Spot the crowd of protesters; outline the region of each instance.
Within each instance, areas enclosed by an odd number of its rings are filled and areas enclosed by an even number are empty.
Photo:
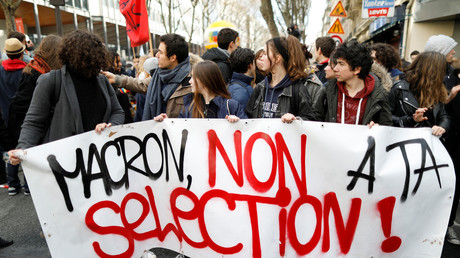
[[[118,53],[108,51],[100,39],[92,33],[76,30],[61,38],[51,35],[42,40],[33,55],[24,34],[16,32],[10,33],[5,43],[5,55],[0,72],[0,143],[4,151],[8,151],[9,159],[7,166],[0,166],[0,177],[7,167],[9,195],[14,196],[23,189],[25,195],[30,194],[25,178],[21,187],[18,172],[20,161],[19,150],[93,130],[99,133],[109,126],[152,119],[159,122],[169,118],[219,118],[234,122],[247,118],[281,119],[285,123],[302,120],[373,126],[380,125],[403,127],[431,127],[433,135],[439,136],[452,158],[457,176],[456,187],[460,185],[460,100],[457,96],[460,86],[459,69],[453,68],[456,40],[444,35],[430,36],[423,52],[413,51],[411,55],[412,63],[404,67],[398,52],[393,46],[384,43],[368,44],[351,40],[338,45],[331,37],[319,37],[312,52],[294,36],[279,37],[268,40],[263,48],[255,52],[247,48],[240,48],[238,31],[225,27],[217,34],[218,47],[210,49],[201,57],[189,53],[187,41],[178,34],[167,34],[160,37],[159,47],[154,52],[136,59],[132,70],[125,70]],[[456,189],[446,240],[460,246],[460,240],[452,228],[459,200],[460,191]],[[13,243],[0,238],[0,248]],[[309,62],[313,56],[314,52],[315,65]]]

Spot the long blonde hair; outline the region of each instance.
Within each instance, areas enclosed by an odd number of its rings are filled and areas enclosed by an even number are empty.
[[[147,55],[144,55],[139,58],[138,69],[136,76],[137,77],[139,77],[140,74],[144,72],[145,72],[145,70],[143,66],[144,62],[151,56]],[[147,74],[149,73],[147,72],[146,72]]]

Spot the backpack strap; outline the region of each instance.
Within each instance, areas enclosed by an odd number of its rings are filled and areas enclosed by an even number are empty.
[[[54,98],[52,99],[51,114],[54,114],[54,110],[57,103],[59,99],[61,87],[61,71],[59,68],[58,70],[54,70],[50,71],[50,76],[53,77],[54,91]]]
[[[52,70],[48,73],[50,73],[50,80],[52,84],[54,87],[54,94],[50,100],[51,104],[50,114],[46,125],[46,130],[42,133],[44,133],[41,140],[40,139],[40,144],[49,140],[49,131],[57,102],[58,102],[61,88],[61,71],[60,69],[58,70]]]
[[[229,98],[228,100],[227,98],[226,103],[228,113],[229,117],[231,115],[229,107]]]

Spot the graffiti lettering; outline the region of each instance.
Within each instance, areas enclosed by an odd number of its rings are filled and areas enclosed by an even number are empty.
[[[122,201],[120,206],[112,201],[102,201],[93,205],[87,212],[85,220],[87,227],[94,232],[101,235],[112,234],[124,237],[128,243],[128,250],[118,255],[131,256],[135,248],[135,240],[140,241],[152,238],[157,238],[162,242],[170,232],[175,235],[180,242],[184,241],[191,246],[197,248],[204,248],[208,247],[221,254],[235,254],[241,251],[244,245],[243,243],[236,243],[232,246],[223,246],[210,236],[206,219],[206,206],[215,199],[221,199],[225,201],[229,212],[233,211],[240,202],[249,209],[249,218],[252,229],[252,243],[253,257],[262,257],[261,242],[260,244],[258,204],[281,206],[290,201],[290,195],[277,194],[274,198],[230,193],[217,189],[209,190],[199,198],[191,191],[184,188],[176,188],[170,196],[170,206],[174,223],[169,223],[163,226],[159,218],[159,212],[156,207],[154,194],[151,186],[145,187],[147,198],[138,193],[129,193]],[[315,249],[323,235],[322,252],[328,252],[330,247],[330,232],[329,223],[330,215],[334,214],[340,248],[343,254],[347,254],[351,247],[360,216],[362,199],[358,198],[351,199],[351,205],[347,221],[345,222],[335,193],[331,192],[326,195],[322,201],[316,197],[309,195],[303,195],[298,198],[289,209],[281,207],[279,213],[280,243],[279,256],[285,256],[284,247],[286,243],[286,233],[290,243],[299,255],[306,255]],[[296,226],[299,209],[305,205],[309,205],[313,207],[316,219],[315,230],[310,240],[305,244],[300,243],[299,238],[305,233]],[[108,214],[113,213],[119,214],[123,226],[100,226],[94,219],[96,213]],[[182,229],[181,224],[182,220],[195,221],[198,226],[202,240],[198,241],[194,240]],[[138,201],[142,207],[136,221],[129,223],[126,218],[126,206],[129,201]],[[140,224],[144,224],[149,214],[153,215],[154,221],[150,222],[155,227],[149,231],[140,233],[135,231]],[[177,199],[185,197],[190,200],[194,207],[185,209],[180,208]],[[114,255],[105,253],[98,242],[93,242],[93,248],[99,257],[106,257]]]
[[[48,162],[63,195],[66,206],[69,211],[73,211],[73,207],[65,178],[75,179],[80,174],[82,178],[83,190],[85,198],[91,198],[91,181],[102,179],[105,191],[109,197],[112,193],[112,189],[118,189],[124,185],[127,190],[129,187],[129,172],[133,171],[143,175],[153,180],[159,179],[163,173],[165,163],[166,181],[169,181],[169,164],[168,145],[170,150],[178,177],[180,182],[184,182],[184,160],[188,131],[183,129],[182,134],[179,160],[178,162],[166,130],[162,131],[163,144],[155,133],[151,133],[146,135],[143,140],[133,136],[123,136],[107,142],[103,146],[99,152],[95,144],[90,144],[86,167],[82,149],[78,148],[75,150],[76,158],[76,163],[74,171],[68,171],[62,167],[54,154],[47,157]],[[122,178],[118,181],[114,181],[110,173],[107,163],[109,161],[107,151],[110,148],[115,148],[117,157],[122,156],[124,164],[124,172]],[[161,165],[158,171],[154,173],[150,170],[148,154],[150,150],[159,149],[162,157],[155,157],[155,161],[159,161]],[[138,152],[131,156],[125,151],[127,142],[139,146]],[[134,161],[139,160],[142,155],[142,168],[133,166]],[[190,189],[192,181],[191,175],[187,175],[187,189]],[[100,172],[93,173],[93,161],[95,161]]]
[[[401,196],[401,201],[406,201],[408,194],[409,185],[410,179],[410,172],[411,170],[406,149],[406,145],[413,144],[420,145],[421,151],[421,161],[420,168],[414,170],[414,174],[418,174],[419,175],[415,186],[412,192],[413,196],[416,193],[422,181],[423,175],[426,171],[434,170],[438,181],[439,187],[442,188],[438,169],[444,167],[448,167],[448,164],[443,164],[437,165],[436,160],[427,142],[422,138],[414,139],[398,142],[387,146],[386,151],[389,152],[395,148],[399,147],[404,160],[406,170],[406,174],[404,187],[403,192]],[[433,166],[426,167],[426,154],[428,153],[431,159]]]

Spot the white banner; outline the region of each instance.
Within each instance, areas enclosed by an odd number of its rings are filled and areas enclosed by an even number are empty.
[[[233,124],[223,120],[187,119],[168,119],[161,123],[149,121],[106,129],[101,135],[91,132],[29,149],[25,152],[24,169],[44,234],[53,257],[107,257],[117,255],[121,257],[140,257],[145,250],[162,247],[192,257],[295,257],[299,256],[318,257],[440,257],[453,197],[455,177],[451,160],[440,141],[432,135],[430,129],[405,129],[381,126],[372,127],[296,121],[291,124],[283,124],[280,119],[264,120],[242,120]]]

